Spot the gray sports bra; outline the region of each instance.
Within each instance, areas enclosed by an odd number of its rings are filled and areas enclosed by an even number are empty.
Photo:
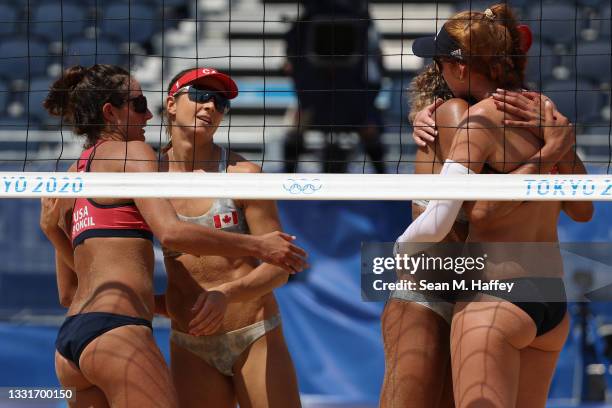
[[[236,205],[233,199],[223,199],[214,199],[211,207],[207,212],[199,216],[192,217],[182,215],[177,213],[178,218],[183,221],[201,225],[212,228],[220,229],[227,232],[231,232],[249,234],[250,232],[242,208]],[[230,151],[221,146],[221,158],[218,170],[221,173],[225,173],[227,167]],[[183,254],[180,252],[174,251],[168,248],[162,248],[165,257],[173,258]]]

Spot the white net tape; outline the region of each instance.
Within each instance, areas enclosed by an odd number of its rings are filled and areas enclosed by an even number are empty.
[[[250,174],[198,173],[80,173],[0,172],[0,198],[67,197],[166,197],[189,198],[204,197],[246,199],[303,200],[399,200],[422,199],[501,200],[523,200],[552,201],[585,200],[612,201],[612,175],[528,175],[484,174],[449,176],[431,175],[319,174]]]

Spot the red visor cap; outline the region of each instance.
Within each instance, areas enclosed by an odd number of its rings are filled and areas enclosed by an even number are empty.
[[[169,96],[173,96],[179,89],[187,85],[196,85],[205,81],[205,78],[215,78],[223,84],[226,97],[229,99],[235,98],[238,94],[238,89],[236,84],[232,79],[232,78],[211,68],[196,68],[185,73],[175,82],[168,93]]]

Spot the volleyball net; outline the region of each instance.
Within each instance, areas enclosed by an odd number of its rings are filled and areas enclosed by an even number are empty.
[[[515,10],[521,23],[530,26],[534,41],[527,55],[526,86],[549,96],[576,127],[576,152],[594,175],[507,175],[493,174],[450,177],[411,174],[419,160],[407,115],[415,94],[408,91],[410,82],[430,61],[413,56],[411,46],[415,37],[436,33],[447,19],[461,10],[483,11],[495,2],[471,1],[419,1],[215,0],[86,0],[2,0],[0,8],[0,197],[74,196],[119,197],[218,197],[288,199],[370,199],[397,200],[423,198],[446,199],[608,200],[612,195],[612,118],[609,111],[612,99],[612,9],[608,0],[537,1],[511,0],[506,3]],[[82,142],[65,122],[48,115],[42,105],[51,84],[68,67],[76,64],[89,66],[99,62],[124,66],[140,83],[154,117],[146,127],[145,139],[158,150],[168,143],[162,111],[170,79],[184,68],[209,67],[228,74],[237,82],[240,93],[215,134],[215,140],[263,167],[263,174],[70,174],[62,172],[81,155]]]

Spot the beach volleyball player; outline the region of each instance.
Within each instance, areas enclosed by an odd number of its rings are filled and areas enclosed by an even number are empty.
[[[164,252],[168,282],[163,311],[173,320],[170,339],[171,371],[181,407],[200,407],[205,402],[211,406],[233,408],[237,403],[242,407],[300,407],[300,400],[295,370],[282,333],[280,311],[271,290],[287,282],[290,271],[267,263],[260,264],[253,256],[229,257],[220,255],[199,256],[166,248]],[[192,68],[179,73],[170,81],[164,111],[170,143],[166,149],[168,170],[172,172],[261,173],[260,167],[226,148],[214,143],[213,137],[230,106],[230,100],[237,96],[238,88],[230,77],[212,68]],[[276,204],[269,200],[200,199],[171,199],[181,221],[245,235],[258,235],[281,230]],[[202,313],[193,319],[192,306],[203,304]]]

